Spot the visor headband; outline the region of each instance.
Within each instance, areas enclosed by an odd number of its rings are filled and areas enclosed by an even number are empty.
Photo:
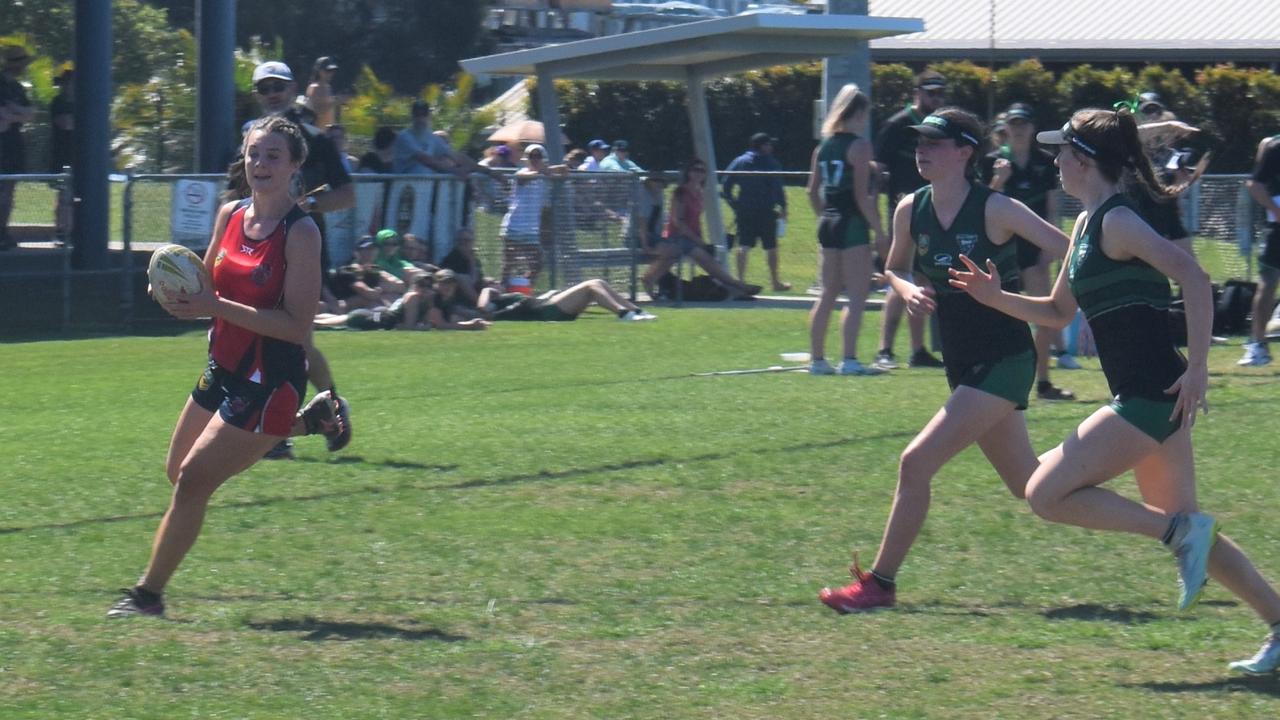
[[[930,115],[923,120],[921,124],[935,127],[944,132],[950,137],[955,140],[964,142],[974,147],[978,147],[982,144],[977,138],[962,128],[950,122],[946,118],[936,115]]]
[[[1061,131],[1064,140],[1090,157],[1096,159],[1099,155],[1099,151],[1093,146],[1085,141],[1072,129],[1070,121],[1068,121],[1063,127]]]

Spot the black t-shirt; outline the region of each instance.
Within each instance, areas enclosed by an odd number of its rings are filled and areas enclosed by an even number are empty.
[[[297,114],[291,111],[284,115],[302,127],[304,136],[309,144],[307,157],[301,168],[302,193],[307,193],[327,183],[331,189],[337,189],[352,183],[350,175],[343,164],[335,143],[317,128],[300,122]],[[327,242],[323,241],[326,228],[323,212],[308,213],[318,226],[322,236],[321,249],[321,271],[327,274],[331,266]]]
[[[1261,154],[1254,167],[1251,177],[1253,181],[1264,185],[1269,195],[1274,196],[1280,195],[1280,134],[1269,139],[1263,147]]]
[[[71,165],[74,152],[73,137],[73,131],[59,128],[55,123],[50,122],[50,173],[61,173],[63,168]],[[64,91],[55,96],[50,105],[49,113],[52,119],[60,115],[74,115],[74,102]]]
[[[0,171],[8,173],[21,173],[26,171],[25,152],[21,131],[21,123],[14,122],[6,131],[0,133]],[[0,73],[0,105],[12,104],[27,107],[31,105],[24,87],[20,82]]]
[[[1025,204],[1039,216],[1047,219],[1049,194],[1058,186],[1058,174],[1053,155],[1040,148],[1032,148],[1026,167],[1012,163],[1012,173],[1001,192]],[[985,155],[979,162],[979,176],[982,183],[989,186],[994,176],[994,162],[1002,157],[1009,159],[1001,150]]]
[[[915,150],[919,136],[908,126],[918,124],[924,119],[912,107],[908,106],[888,119],[876,138],[875,147],[875,157],[877,161],[887,166],[890,176],[889,191],[892,198],[911,193],[926,184],[919,174],[915,161]]]

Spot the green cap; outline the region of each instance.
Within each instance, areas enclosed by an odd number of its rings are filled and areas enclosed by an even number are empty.
[[[375,236],[376,241],[380,244],[385,244],[399,239],[398,233],[395,230],[387,228],[379,231]]]

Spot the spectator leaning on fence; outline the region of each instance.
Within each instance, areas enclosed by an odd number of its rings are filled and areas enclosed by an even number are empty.
[[[578,169],[593,172],[602,170],[601,163],[609,154],[610,146],[601,139],[592,139],[587,146],[587,150],[590,156]]]
[[[524,150],[524,164],[513,176],[514,183],[507,211],[500,224],[500,235],[503,245],[503,262],[501,274],[504,283],[513,276],[526,277],[531,285],[535,283],[542,266],[542,230],[550,189],[550,177],[564,177],[569,170],[563,165],[547,165],[546,149],[541,144],[530,144]]]
[[[10,46],[3,49],[3,67],[0,71],[0,174],[19,174],[26,171],[24,142],[21,129],[23,124],[31,122],[34,117],[34,109],[20,80],[32,59],[24,47]],[[9,220],[13,205],[15,185],[13,181],[0,182],[0,250],[7,250],[15,246],[8,233]]]
[[[1267,231],[1258,260],[1260,282],[1253,296],[1250,341],[1246,343],[1244,356],[1237,363],[1243,366],[1262,366],[1271,363],[1266,326],[1275,304],[1277,285],[1280,280],[1280,134],[1264,139],[1259,143],[1251,177],[1245,183],[1252,199],[1266,211]]]
[[[787,218],[787,203],[782,181],[778,176],[743,176],[727,175],[722,192],[734,212],[737,226],[736,239],[739,246],[736,267],[739,280],[744,280],[749,251],[759,242],[765,251],[773,289],[777,291],[789,290],[792,285],[779,280],[777,238],[778,218]],[[773,154],[775,139],[766,133],[755,133],[750,139],[749,149],[730,163],[727,171],[757,173],[780,172],[782,167]]]
[[[630,172],[639,173],[643,172],[643,168],[629,159],[629,143],[625,140],[615,140],[611,147],[612,152],[600,162],[600,170],[610,172]]]
[[[393,172],[408,174],[451,174],[461,177],[465,177],[476,171],[488,173],[488,168],[481,166],[464,154],[453,150],[445,138],[440,136],[432,129],[430,104],[424,100],[418,99],[413,102],[411,108],[412,124],[397,135],[393,148]]]
[[[377,129],[373,138],[373,149],[367,152],[359,159],[357,167],[358,172],[383,174],[392,172],[393,148],[397,133],[393,128],[384,126]]]

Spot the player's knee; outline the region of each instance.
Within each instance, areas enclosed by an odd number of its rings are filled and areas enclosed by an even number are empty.
[[[184,463],[178,470],[172,481],[175,487],[174,498],[174,503],[201,502],[206,502],[218,486],[218,482],[207,473],[190,464]]]
[[[936,468],[936,463],[929,456],[928,452],[921,447],[913,444],[907,447],[900,456],[898,477],[899,491],[921,491],[928,492],[932,476]]]
[[[1034,480],[1027,483],[1025,490],[1025,498],[1031,510],[1038,516],[1046,520],[1054,521],[1058,519],[1059,497],[1047,483]]]

